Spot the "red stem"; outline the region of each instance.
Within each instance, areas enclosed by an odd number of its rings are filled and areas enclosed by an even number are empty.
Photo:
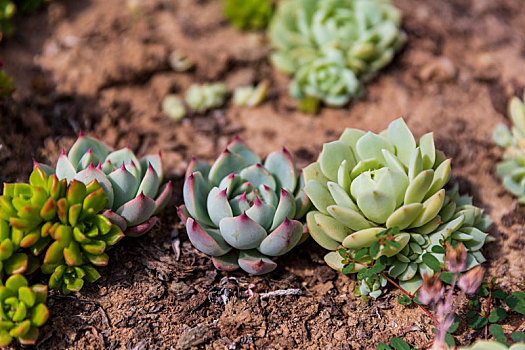
[[[432,340],[428,342],[422,346],[422,350],[423,350],[431,345],[435,342],[435,339],[432,339]]]
[[[394,281],[390,278],[384,273],[382,271],[381,276],[386,279],[407,296],[413,301],[416,295],[412,295],[400,286]],[[414,303],[429,316],[436,326],[438,325],[437,321],[436,320],[432,314],[424,307],[420,304],[418,303]]]
[[[510,342],[510,338],[511,334],[519,330],[519,328],[525,324],[525,318],[523,319],[522,319],[520,323],[515,327],[511,333],[507,335],[507,342]]]
[[[490,314],[491,304],[492,288],[492,284],[489,289],[488,303],[487,308],[487,312],[485,316],[483,317],[488,317]],[[485,326],[485,340],[489,339],[488,338],[488,322]]]

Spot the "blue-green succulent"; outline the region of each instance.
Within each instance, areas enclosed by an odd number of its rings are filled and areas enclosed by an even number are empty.
[[[276,268],[275,257],[285,254],[308,237],[303,219],[311,204],[302,190],[303,182],[288,151],[284,149],[269,154],[264,162],[237,137],[226,149],[212,165],[193,159],[188,169],[183,189],[184,205],[179,208],[179,216],[184,223],[190,240],[197,249],[210,256],[217,269],[229,271],[240,268],[249,273],[257,275],[270,272]]]
[[[171,181],[162,187],[163,175],[161,154],[143,156],[140,161],[129,147],[114,151],[98,139],[81,135],[71,148],[68,154],[63,151],[58,160],[55,168],[40,164],[38,165],[48,173],[55,173],[59,180],[66,179],[68,183],[77,180],[87,185],[96,179],[104,190],[108,198],[106,209],[103,214],[129,236],[140,236],[151,230],[157,220],[156,216],[167,204],[171,196]]]

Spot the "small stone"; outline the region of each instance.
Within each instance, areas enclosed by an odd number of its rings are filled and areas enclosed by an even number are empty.
[[[420,70],[419,74],[419,78],[424,81],[443,82],[451,81],[456,77],[457,71],[452,61],[446,57],[438,57],[429,62]]]

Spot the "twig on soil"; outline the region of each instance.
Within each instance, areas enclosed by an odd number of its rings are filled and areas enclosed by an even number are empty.
[[[292,288],[290,289],[282,290],[278,290],[259,294],[260,298],[264,299],[275,296],[295,295],[299,295],[303,294],[301,289],[296,289]]]
[[[50,296],[50,298],[63,299],[68,299],[78,301],[95,305],[97,307],[102,310],[102,320],[104,324],[105,322],[106,327],[111,328],[111,324],[109,320],[109,318],[105,310],[100,303],[90,300],[78,298],[71,296],[66,296],[57,294],[57,295]]]
[[[179,232],[177,228],[174,228],[171,232],[171,237],[172,247],[174,251],[175,255],[175,259],[177,262],[180,258],[181,253],[180,252],[180,245]]]

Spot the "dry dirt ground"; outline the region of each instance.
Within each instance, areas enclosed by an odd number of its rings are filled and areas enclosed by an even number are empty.
[[[15,77],[17,91],[12,100],[0,107],[0,181],[25,180],[33,159],[53,163],[62,147],[70,147],[80,129],[118,148],[129,144],[140,155],[162,149],[168,177],[176,183],[173,204],[161,217],[161,223],[146,238],[126,240],[110,252],[110,266],[102,270],[102,279],[72,296],[50,296],[51,319],[42,330],[38,347],[48,349],[100,349],[229,348],[370,349],[396,335],[419,347],[432,338],[431,324],[417,308],[405,308],[396,303],[397,292],[391,289],[377,300],[364,302],[352,296],[356,280],[336,273],[322,263],[323,250],[310,240],[279,261],[279,268],[267,276],[254,277],[239,273],[227,275],[216,271],[208,259],[192,247],[183,229],[178,230],[181,250],[177,261],[172,248],[171,230],[180,228],[174,207],[181,203],[182,174],[191,155],[212,161],[235,134],[242,137],[262,156],[284,145],[294,153],[301,167],[313,160],[324,142],[337,138],[346,126],[381,131],[393,119],[402,115],[417,136],[434,130],[438,146],[453,158],[453,183],[459,183],[462,192],[473,194],[475,203],[485,209],[495,221],[491,233],[497,240],[486,248],[488,274],[500,277],[501,284],[510,291],[524,281],[525,210],[503,189],[495,174],[495,165],[502,153],[491,143],[491,131],[498,122],[509,123],[506,106],[509,97],[522,93],[525,86],[525,9],[521,1],[469,0],[395,0],[403,14],[408,43],[392,64],[366,87],[366,97],[342,109],[324,109],[316,116],[297,113],[294,102],[287,94],[287,78],[272,69],[266,57],[270,49],[261,35],[236,32],[222,19],[220,0],[152,0],[131,2],[127,0],[56,0],[39,14],[18,21],[18,34],[0,46],[0,53],[8,72]],[[228,103],[224,108],[176,122],[162,115],[159,104],[167,93],[182,93],[191,83],[223,80],[231,87],[254,83],[266,78],[271,80],[269,100],[256,109],[239,109]],[[169,69],[168,56],[173,49],[181,50],[198,62],[195,71],[177,74]],[[301,288],[302,295],[261,299],[257,294],[287,288]],[[458,343],[468,343],[475,335],[462,326],[456,337]],[[248,299],[249,284],[257,295]],[[505,329],[516,325],[515,319]]]

